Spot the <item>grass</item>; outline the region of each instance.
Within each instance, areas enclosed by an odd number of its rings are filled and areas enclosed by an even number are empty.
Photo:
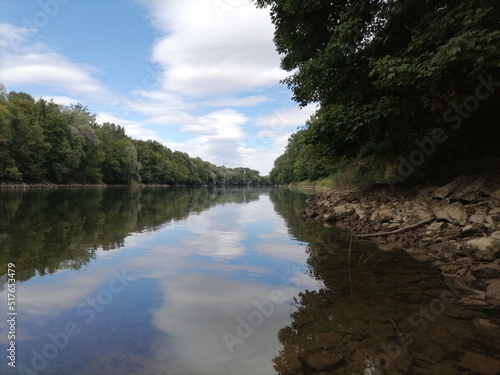
[[[360,190],[368,188],[373,185],[379,183],[384,183],[390,170],[388,163],[378,160],[374,160],[371,158],[354,161],[343,161],[337,164],[334,171],[331,175],[315,180],[308,180],[292,183],[290,186],[302,188],[308,187],[323,188]]]

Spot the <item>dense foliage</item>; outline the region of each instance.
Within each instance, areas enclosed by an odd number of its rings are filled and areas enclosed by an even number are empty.
[[[0,91],[0,181],[36,183],[45,182],[64,184],[75,183],[135,184],[133,183],[184,185],[249,185],[266,184],[268,179],[260,176],[258,171],[247,168],[229,168],[216,166],[199,158],[191,158],[188,154],[171,150],[156,141],[134,140],[127,136],[123,127],[110,123],[98,124],[85,106],[80,104],[64,107],[42,99],[35,101],[29,94],[23,93]]]
[[[498,152],[499,131],[494,114],[500,103],[500,2],[493,0],[352,0],[254,0],[261,7],[269,7],[275,28],[275,44],[282,57],[282,67],[292,73],[284,81],[292,91],[294,99],[302,106],[313,103],[319,104],[317,112],[310,118],[303,130],[291,138],[286,152],[276,162],[271,176],[273,183],[285,183],[329,175],[345,163],[358,166],[361,174],[370,174],[373,181],[396,182],[442,168],[447,163],[458,158],[475,158]],[[304,169],[311,162],[312,168]]]

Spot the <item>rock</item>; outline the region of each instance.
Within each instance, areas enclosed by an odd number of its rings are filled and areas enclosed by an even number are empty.
[[[495,231],[497,232],[492,233],[490,237],[496,240],[500,241],[500,231]]]
[[[392,210],[391,210],[387,208],[382,208],[384,209],[379,210],[378,215],[378,221],[380,221],[382,223],[392,220],[393,214]]]
[[[491,193],[490,197],[497,201],[500,201],[500,189],[499,189],[495,190],[495,191]]]
[[[500,328],[500,326],[496,324],[490,319],[478,318],[479,319],[475,319],[474,322],[475,324],[490,328],[494,328],[496,329]]]
[[[339,206],[334,206],[332,210],[334,214],[341,214],[346,212],[347,210],[347,209],[346,205],[337,205]]]
[[[436,189],[433,195],[433,198],[440,199],[444,199],[453,193],[458,186],[465,180],[464,176],[460,176],[451,182],[446,185],[443,186]]]
[[[487,251],[485,250],[491,249],[497,245],[498,245],[498,241],[494,238],[490,237],[480,237],[482,238],[478,238],[470,240],[466,242],[466,245],[470,248],[482,251]]]
[[[435,215],[437,219],[445,220],[449,222],[457,225],[464,226],[468,220],[468,216],[463,206],[460,202],[455,202],[450,205],[435,211]]]
[[[492,299],[494,299],[500,301],[500,279],[492,279],[494,280],[490,280],[486,283],[488,284],[486,292],[487,298]]]
[[[421,221],[428,220],[432,218],[433,217],[431,213],[426,210],[422,209],[418,209],[411,211],[411,212],[406,221],[406,225],[411,225]]]
[[[467,225],[463,227],[462,227],[461,231],[464,236],[470,236],[476,233],[481,233],[478,227],[470,224]]]
[[[316,212],[312,211],[308,211],[305,213],[306,217],[308,217],[312,219],[316,218],[319,214]]]
[[[478,224],[482,224],[485,220],[485,215],[479,214],[474,214],[470,216],[469,221],[469,222]]]
[[[360,220],[366,219],[364,218],[367,216],[365,210],[363,209],[356,209],[355,212],[359,217]]]
[[[471,178],[465,178],[464,180],[455,190],[448,198],[452,201],[473,202],[477,201],[485,195],[483,192],[487,190],[485,186],[487,181],[481,177],[471,180]]]
[[[500,361],[474,352],[466,351],[463,356],[459,360],[459,364],[463,367],[469,370],[474,374],[489,375],[494,375],[500,373]]]
[[[495,260],[497,256],[495,250],[490,248],[491,249],[489,249],[483,251],[479,250],[473,251],[472,255],[476,260],[485,262],[483,261],[491,262]]]
[[[457,258],[456,263],[473,263],[474,261],[475,260],[470,257],[463,257],[458,259]]]
[[[393,214],[392,210],[385,208],[381,208],[383,209],[376,210],[372,215],[370,218],[371,221],[374,221],[382,223],[387,222],[393,219]]]
[[[430,232],[434,232],[439,230],[440,229],[441,229],[444,224],[443,222],[434,222],[426,228],[427,233]]]
[[[334,222],[336,221],[336,217],[335,215],[331,213],[328,213],[323,215],[323,221],[326,222]]]
[[[489,211],[489,215],[500,215],[500,207],[497,207]]]
[[[481,264],[476,266],[472,266],[470,269],[473,275],[479,278],[499,278],[500,276],[500,259],[496,259],[494,262],[487,264]]]

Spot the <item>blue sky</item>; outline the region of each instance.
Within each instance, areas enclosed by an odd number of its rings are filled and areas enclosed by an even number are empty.
[[[269,173],[275,158],[283,152],[288,138],[315,110],[314,105],[300,110],[292,100],[290,91],[278,81],[288,75],[279,68],[280,57],[275,50],[273,39],[274,28],[267,10],[257,9],[250,0],[0,0],[0,81],[8,91],[25,91],[37,99],[41,97],[65,105],[83,102],[97,117],[98,122],[113,122],[124,127],[132,138],[154,139],[174,150],[180,150],[216,164],[231,167],[244,166],[259,170],[264,175]]]

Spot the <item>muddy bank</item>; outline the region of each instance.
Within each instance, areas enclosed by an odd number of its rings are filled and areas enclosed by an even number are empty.
[[[446,276],[454,278],[471,292],[462,298],[462,302],[467,304],[487,307],[500,306],[500,183],[487,178],[474,176],[468,177],[462,176],[443,186],[427,186],[392,192],[386,187],[375,188],[367,191],[325,191],[308,200],[305,211],[300,215],[305,220],[322,222],[326,226],[336,227],[351,232],[360,240],[374,241],[382,250],[403,250],[420,260],[431,261]]]

